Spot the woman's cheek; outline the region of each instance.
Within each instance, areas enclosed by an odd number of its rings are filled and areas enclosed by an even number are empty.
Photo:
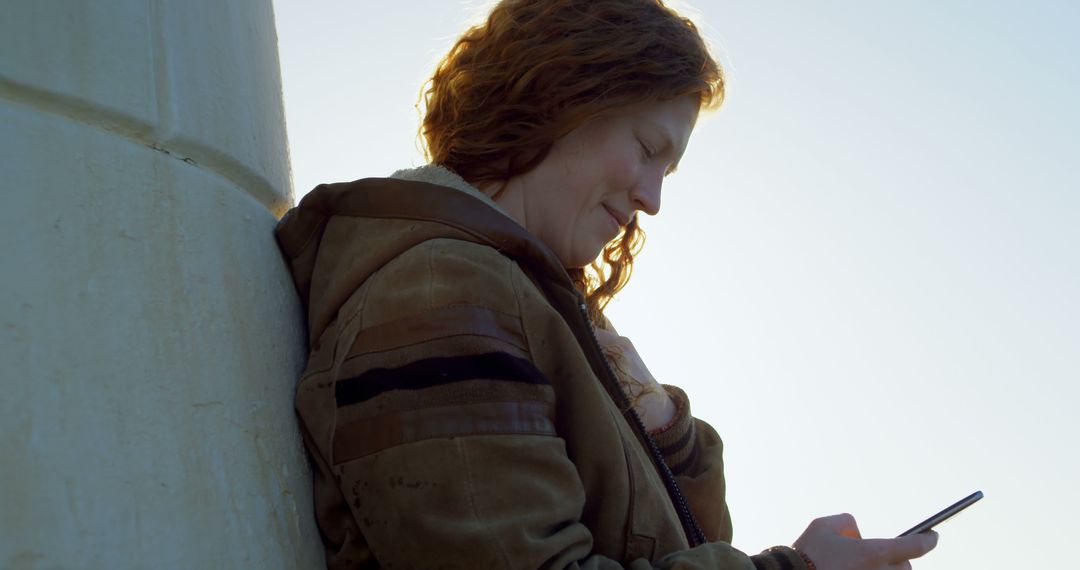
[[[640,157],[632,153],[623,153],[622,155],[609,162],[608,177],[615,189],[621,190],[633,187],[634,183],[640,172],[642,167]]]

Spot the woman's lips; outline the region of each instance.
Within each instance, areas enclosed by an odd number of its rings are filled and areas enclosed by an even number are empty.
[[[621,230],[622,226],[617,216],[608,208],[604,206],[605,211],[608,215],[612,222],[615,227],[616,231]]]

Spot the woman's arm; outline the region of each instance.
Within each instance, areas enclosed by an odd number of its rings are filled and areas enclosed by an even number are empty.
[[[597,331],[598,338],[632,400],[634,395],[648,394],[649,398],[636,398],[635,409],[644,418],[654,418],[650,434],[659,446],[669,467],[674,474],[699,524],[709,540],[731,542],[732,530],[730,515],[726,504],[723,466],[723,442],[713,428],[703,421],[692,417],[689,400],[682,389],[664,384],[662,391],[628,338],[619,336],[607,320]],[[810,567],[809,560],[814,560],[824,568],[844,568],[855,570],[910,567],[908,560],[921,556],[936,547],[937,535],[932,533],[893,539],[862,539],[853,516],[845,514],[815,519],[795,544],[796,549],[784,546],[773,547],[751,558],[757,570],[769,570],[785,568],[801,569]],[[662,393],[674,405],[674,413],[663,412],[668,405],[658,396]],[[660,416],[672,418],[665,423],[655,421]]]

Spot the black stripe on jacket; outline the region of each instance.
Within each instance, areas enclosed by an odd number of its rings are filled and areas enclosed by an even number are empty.
[[[379,368],[370,370],[354,377],[338,381],[335,387],[336,402],[339,407],[362,403],[390,390],[417,390],[469,380],[496,380],[546,385],[551,383],[532,362],[503,352],[493,352],[476,355],[426,358],[397,368]]]

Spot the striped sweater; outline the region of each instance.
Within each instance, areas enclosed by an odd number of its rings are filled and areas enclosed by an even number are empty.
[[[310,353],[295,396],[300,427],[314,467],[316,517],[325,543],[328,568],[635,568],[806,569],[798,554],[784,546],[750,557],[731,547],[731,524],[726,505],[721,440],[710,426],[692,417],[685,393],[668,386],[680,409],[675,421],[658,433],[645,433],[599,348],[577,292],[552,253],[477,191],[445,170],[430,166],[386,178],[319,186],[281,220],[276,233],[307,311]]]

